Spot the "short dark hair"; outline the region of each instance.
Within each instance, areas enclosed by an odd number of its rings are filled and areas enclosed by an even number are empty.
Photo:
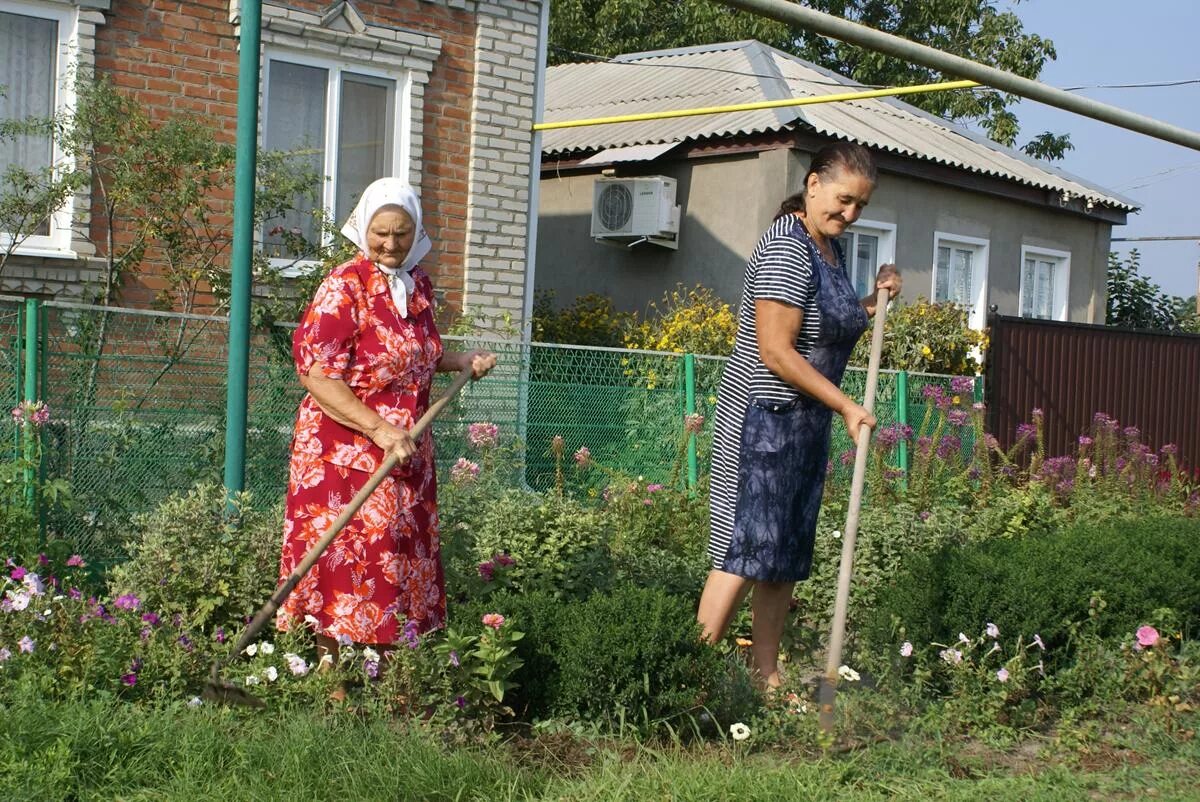
[[[847,141],[838,141],[822,148],[815,154],[798,192],[786,198],[782,203],[775,219],[805,209],[804,198],[810,176],[816,174],[823,180],[839,170],[866,178],[873,186],[877,181],[877,169],[870,151],[862,145]]]

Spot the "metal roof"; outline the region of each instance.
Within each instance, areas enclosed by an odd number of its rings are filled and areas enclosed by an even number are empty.
[[[916,108],[893,97],[551,130],[542,133],[543,155],[563,155],[661,143],[677,143],[704,138],[742,136],[801,127],[829,136],[848,139],[873,148],[1063,193],[1117,209],[1136,211],[1138,203]],[[558,65],[547,69],[544,122],[552,122],[843,93],[862,87],[847,78],[754,40],[626,55],[606,62]]]

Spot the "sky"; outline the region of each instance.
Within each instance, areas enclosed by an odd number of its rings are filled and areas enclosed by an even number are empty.
[[[1053,40],[1058,59],[1044,65],[1039,81],[1060,88],[1084,86],[1194,80],[1198,83],[1163,88],[1089,89],[1076,94],[1200,133],[1200,3],[1195,0],[1153,0],[1144,4],[1118,0],[1004,0],[997,7],[1012,10],[1021,18],[1025,31]],[[1074,147],[1058,165],[1067,171],[1136,201],[1142,210],[1129,216],[1127,225],[1113,228],[1112,237],[1200,235],[1200,152],[1025,99],[1013,109],[1021,124],[1020,145],[1042,132],[1069,133]],[[1141,254],[1141,271],[1169,294],[1188,298],[1197,292],[1200,241],[1113,243],[1112,250],[1122,254],[1135,246]]]

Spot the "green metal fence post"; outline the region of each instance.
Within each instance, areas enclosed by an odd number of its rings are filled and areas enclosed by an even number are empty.
[[[685,411],[688,416],[696,413],[695,392],[695,356],[689,353],[684,356],[685,380]],[[695,432],[689,432],[687,444],[688,476],[688,489],[694,489],[698,483],[698,464],[696,438]]]
[[[224,483],[230,499],[245,488],[245,447],[246,443],[252,252],[253,248],[253,212],[255,189],[261,42],[261,0],[241,0],[240,25],[234,209],[227,384]]]
[[[24,307],[24,342],[23,401],[30,404],[34,403],[37,399],[38,332],[39,304],[36,299],[26,299]],[[24,479],[24,493],[26,502],[31,508],[35,501],[35,472],[33,464],[34,453],[34,442],[30,424],[27,420],[22,428],[22,452],[25,460]]]
[[[973,399],[975,403],[982,403],[984,400],[984,385],[982,376],[975,376],[973,382]]]
[[[908,375],[906,371],[902,370],[897,372],[896,377],[896,424],[902,428],[909,425],[908,418]],[[901,482],[903,488],[907,489],[908,457],[908,443],[906,438],[901,438],[897,445],[897,467],[904,472]]]

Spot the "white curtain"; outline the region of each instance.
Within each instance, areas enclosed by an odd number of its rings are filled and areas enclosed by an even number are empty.
[[[22,120],[30,118],[48,118],[54,113],[58,34],[56,21],[0,11],[0,90],[0,120]],[[52,141],[48,135],[21,135],[0,138],[0,176],[14,165],[36,172],[52,165]],[[48,234],[48,222],[35,233]]]
[[[1022,316],[1045,319],[1052,319],[1054,315],[1054,290],[1056,266],[1055,262],[1026,258],[1022,279]]]
[[[393,116],[394,82],[349,74],[343,74],[341,93],[336,180],[335,220],[341,221],[348,217],[365,187],[378,178],[392,174],[390,137],[387,123]]]
[[[325,155],[326,93],[328,82],[328,69],[272,60],[269,65],[264,137],[265,149],[292,154],[290,159],[298,168],[310,168],[318,178],[314,187],[316,204],[307,198],[298,200],[296,209],[288,213],[282,221],[268,221],[264,241],[270,256],[288,256],[283,251],[281,236],[268,233],[278,224],[287,229],[299,229],[307,240],[315,242],[318,234],[311,212],[321,205]]]

